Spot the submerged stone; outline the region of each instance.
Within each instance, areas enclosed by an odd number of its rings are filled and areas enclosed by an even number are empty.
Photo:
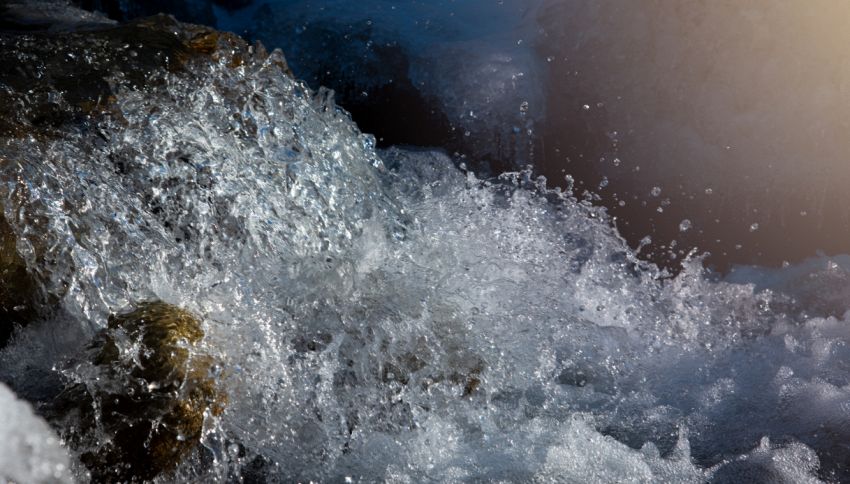
[[[33,188],[11,173],[0,174],[0,273],[0,348],[4,347],[17,329],[55,313],[59,302],[67,291],[74,267],[74,262],[67,251],[56,243],[57,235],[50,232],[50,222],[33,210]],[[21,164],[0,155],[0,166],[21,168]]]
[[[27,271],[26,264],[17,252],[16,245],[16,238],[11,228],[1,216],[0,218],[0,348],[5,345],[16,327],[27,323],[35,317],[35,310],[33,306],[32,297],[36,290],[35,282]]]
[[[92,362],[101,376],[102,385],[93,391],[80,385],[71,386],[60,398],[59,406],[71,411],[82,406],[77,399],[81,398],[90,404],[83,414],[96,410],[95,414],[80,416],[82,434],[75,443],[87,449],[82,451],[81,460],[90,470],[94,481],[107,482],[150,479],[176,468],[200,442],[206,417],[221,415],[227,398],[216,380],[218,366],[215,360],[199,349],[204,334],[199,319],[191,313],[172,305],[159,301],[143,303],[131,312],[111,316],[107,329],[97,338]]]

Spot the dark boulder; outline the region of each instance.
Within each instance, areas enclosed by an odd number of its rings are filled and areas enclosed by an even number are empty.
[[[81,452],[81,460],[87,466],[95,482],[108,482],[148,480],[173,470],[197,447],[201,439],[206,419],[222,414],[227,399],[218,381],[220,367],[214,358],[204,353],[200,346],[204,335],[200,320],[189,312],[170,304],[157,301],[139,304],[132,312],[112,315],[107,328],[96,339],[91,348],[91,362],[100,377],[97,384],[71,383],[51,407],[55,422],[67,417],[80,423],[65,437]]]

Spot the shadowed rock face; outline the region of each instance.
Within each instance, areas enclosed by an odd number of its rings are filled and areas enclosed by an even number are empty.
[[[94,481],[101,482],[147,480],[172,470],[190,454],[200,441],[206,417],[221,415],[227,398],[215,380],[219,369],[214,359],[200,351],[200,344],[204,335],[199,319],[187,311],[163,302],[147,302],[128,313],[114,315],[109,321],[109,327],[94,341],[92,361],[102,383],[93,390],[81,384],[73,384],[59,397],[58,413],[78,413],[81,422],[79,434],[70,436],[81,452],[81,460],[90,469]]]
[[[55,312],[59,301],[65,294],[68,286],[69,272],[74,266],[67,253],[51,245],[51,238],[47,234],[48,221],[29,212],[27,205],[31,195],[29,188],[19,180],[11,180],[6,177],[0,177],[4,185],[0,192],[5,201],[0,201],[0,348],[4,347],[16,330]],[[0,156],[0,163],[13,164],[13,162]],[[10,208],[11,216],[4,214],[4,205]]]
[[[0,325],[0,347],[5,346],[16,326],[23,325],[32,320],[36,314],[33,304],[33,296],[36,291],[36,283],[27,271],[25,262],[17,252],[15,235],[4,219],[0,215],[0,282]]]
[[[95,30],[56,33],[47,31],[25,33],[0,31],[0,63],[11,67],[0,71],[0,138],[19,138],[28,137],[44,140],[67,133],[69,128],[84,134],[89,133],[105,115],[120,121],[121,113],[114,110],[114,91],[119,88],[140,89],[163,81],[151,74],[158,70],[176,72],[184,70],[186,63],[200,56],[218,62],[223,52],[228,52],[227,64],[235,67],[242,64],[249,46],[237,36],[198,26],[179,24],[171,16],[159,15],[116,27],[109,24],[99,24]],[[27,25],[22,21],[16,25]]]

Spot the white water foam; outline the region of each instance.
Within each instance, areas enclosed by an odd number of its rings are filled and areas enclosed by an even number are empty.
[[[46,423],[34,414],[29,404],[18,399],[4,384],[0,384],[0,481],[5,482],[50,483],[72,483],[69,455],[61,445],[59,439]]]

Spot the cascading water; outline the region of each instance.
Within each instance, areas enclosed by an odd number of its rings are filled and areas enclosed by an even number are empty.
[[[156,477],[162,481],[350,481],[723,482],[758,479],[777,483],[847,478],[850,334],[840,282],[850,275],[845,259],[821,260],[776,272],[748,268],[726,281],[705,272],[694,258],[676,278],[640,260],[611,227],[605,212],[522,172],[484,180],[458,167],[442,152],[394,148],[376,152],[372,136],[362,134],[327,91],[314,92],[289,75],[282,54],[247,46],[238,39],[161,18],[64,36],[20,35],[0,37],[4,49],[30,64],[32,86],[3,80],[3,100],[21,106],[0,146],[0,203],[18,254],[35,280],[43,310],[0,352],[0,379],[48,419],[65,443],[65,456],[42,421],[34,425],[31,447],[22,447],[19,420],[35,418],[0,385],[0,458],[37,458],[29,468],[0,468],[1,477],[30,483],[89,479],[84,454],[109,443],[108,415],[98,406],[89,425],[56,403],[73,387],[89,392],[121,390],[109,375],[136,378],[117,363],[109,374],[92,362],[91,345],[114,318],[150,301],[162,301],[198,316],[204,336],[197,346],[177,341],[191,356],[203,354],[215,361],[208,374],[226,396],[222,412],[205,411],[199,443],[177,467]],[[50,67],[64,62],[78,75],[104,74],[103,94],[65,89]],[[135,338],[116,339],[114,361],[137,362],[146,357]],[[175,50],[154,55],[132,37]],[[30,111],[31,106],[49,106],[48,116]]]

